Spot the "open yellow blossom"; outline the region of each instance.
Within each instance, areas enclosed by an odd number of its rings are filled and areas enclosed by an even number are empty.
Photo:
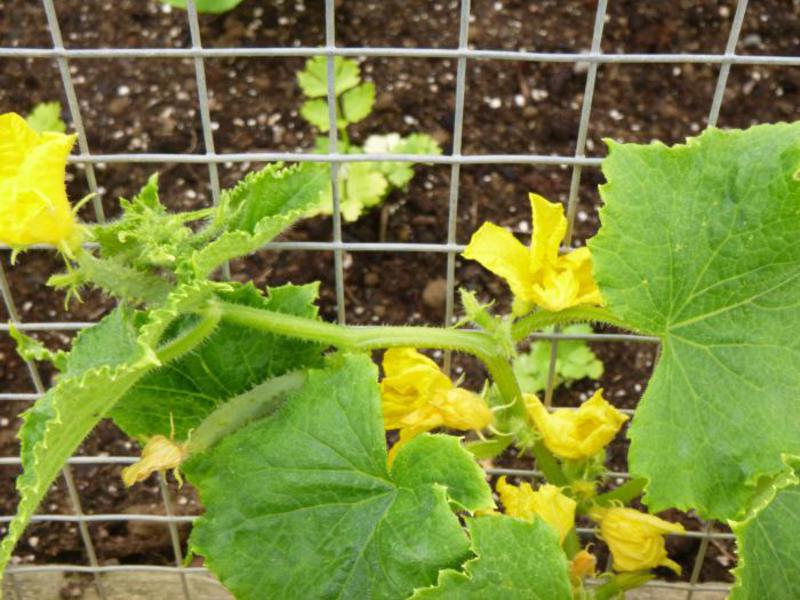
[[[533,217],[533,234],[530,248],[526,248],[510,231],[491,223],[485,223],[473,235],[463,254],[465,258],[476,260],[486,268],[506,280],[515,298],[513,310],[516,315],[526,314],[536,305],[553,312],[581,304],[603,305],[603,300],[592,274],[592,258],[588,248],[582,247],[561,255],[559,249],[567,230],[567,223],[561,203],[552,203],[537,194],[529,194]]]
[[[0,240],[16,249],[38,243],[52,244],[69,254],[80,243],[82,234],[66,195],[65,174],[67,159],[77,136],[52,132],[38,133],[30,127],[22,117],[15,113],[0,114]]]
[[[173,473],[180,484],[182,484],[182,479],[179,470],[181,464],[187,455],[185,445],[174,441],[162,435],[155,435],[148,440],[142,451],[141,458],[135,463],[122,470],[122,477],[126,486],[131,487],[134,483],[143,481],[154,472],[172,469]]]
[[[507,515],[530,521],[537,515],[557,531],[562,544],[569,531],[574,527],[575,518],[576,502],[562,493],[560,488],[550,484],[543,484],[535,492],[529,483],[524,482],[516,486],[507,483],[505,476],[498,478],[496,489],[504,506]]]
[[[680,533],[684,531],[683,526],[677,523],[671,523],[652,515],[640,512],[631,508],[619,507],[605,508],[597,507],[590,512],[590,517],[600,523],[600,536],[608,545],[613,558],[613,567],[616,571],[627,572],[651,569],[662,565],[671,569],[677,574],[681,574],[681,566],[667,557],[663,535],[669,533]]]
[[[389,458],[390,463],[401,446],[417,435],[441,426],[464,430],[481,430],[493,422],[493,414],[483,399],[475,393],[455,386],[448,376],[441,371],[434,361],[411,348],[394,348],[386,351],[383,360],[384,378],[381,382],[381,395],[385,430],[400,429],[400,438],[390,451]]]
[[[601,388],[591,398],[577,409],[559,409],[551,413],[539,400],[535,395],[526,394],[524,398],[527,410],[542,436],[544,445],[554,454],[562,458],[576,460],[586,459],[599,453],[614,437],[628,418],[608,403],[602,396]]]

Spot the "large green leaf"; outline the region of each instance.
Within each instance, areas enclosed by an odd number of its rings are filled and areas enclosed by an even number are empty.
[[[536,519],[531,523],[502,515],[494,515],[470,519],[467,522],[472,542],[472,550],[476,557],[464,564],[464,571],[446,570],[440,572],[437,586],[418,590],[413,596],[414,600],[452,599],[499,600],[571,600],[573,596],[569,576],[566,556],[560,545],[558,534],[541,519]]]
[[[669,507],[693,508],[706,517],[736,518],[749,503],[759,477],[778,475],[784,468],[780,455],[800,453],[800,283],[800,183],[796,175],[800,166],[800,125],[762,125],[744,131],[712,129],[685,144],[670,148],[658,143],[644,146],[611,143],[602,169],[608,181],[600,190],[606,206],[601,211],[602,229],[589,244],[595,259],[596,277],[610,310],[635,328],[662,338],[662,353],[631,428],[631,472],[649,479],[645,500],[653,512]]]
[[[225,401],[250,389],[269,378],[283,374],[292,370],[321,364],[321,347],[313,343],[257,331],[237,324],[222,322],[204,344],[193,352],[158,369],[144,378],[124,396],[111,413],[115,422],[132,437],[145,438],[155,434],[170,435],[173,420],[177,439],[183,439],[209,414]],[[265,297],[251,284],[237,286],[233,292],[219,292],[224,301],[310,318],[318,316],[314,303],[318,292],[318,283],[300,286],[288,285],[271,289]]]
[[[731,596],[731,600],[793,600],[800,597],[800,485],[793,485],[778,492],[773,501],[752,518],[733,527],[737,536],[740,565],[737,569],[738,582]]]
[[[16,483],[20,496],[17,512],[0,547],[0,574],[7,563],[15,546],[31,517],[60,470],[82,441],[122,395],[141,377],[158,363],[155,353],[140,341],[141,316],[128,309],[118,308],[96,325],[82,332],[75,340],[72,352],[65,360],[65,368],[57,383],[24,414],[24,423],[18,434],[21,444],[21,455],[23,470]]]
[[[417,587],[433,584],[440,568],[457,567],[468,555],[468,539],[448,504],[449,497],[475,508],[491,506],[488,491],[474,492],[486,483],[467,452],[446,439],[419,437],[399,452],[393,470],[389,472],[376,368],[366,355],[330,357],[325,370],[311,370],[303,387],[289,398],[273,417],[252,423],[185,464],[185,472],[198,489],[207,512],[196,525],[190,542],[194,551],[206,557],[206,563],[238,598],[405,598]]]

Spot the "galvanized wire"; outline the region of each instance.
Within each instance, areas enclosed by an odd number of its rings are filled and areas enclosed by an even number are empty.
[[[443,253],[447,255],[445,324],[450,325],[454,313],[455,259],[464,247],[456,242],[460,170],[462,165],[517,164],[535,166],[569,166],[572,170],[567,207],[569,231],[564,245],[569,245],[579,195],[582,168],[599,168],[602,158],[584,155],[598,68],[606,64],[698,64],[721,65],[708,117],[709,126],[717,123],[732,65],[771,66],[800,66],[800,56],[752,56],[735,54],[747,8],[747,0],[738,0],[724,53],[603,54],[601,44],[607,0],[600,0],[595,16],[591,50],[585,54],[473,49],[469,45],[470,1],[461,0],[457,49],[336,47],[335,40],[335,0],[325,0],[325,47],[273,48],[204,48],[201,44],[199,23],[194,0],[188,2],[187,13],[191,39],[190,48],[129,48],[65,49],[53,0],[42,0],[53,44],[52,48],[0,48],[0,58],[50,58],[57,62],[72,121],[79,136],[78,151],[69,161],[83,165],[90,193],[99,192],[93,165],[117,163],[174,163],[207,165],[213,203],[218,202],[220,194],[218,164],[227,163],[290,161],[331,163],[331,184],[334,207],[332,241],[276,242],[265,245],[266,250],[333,251],[338,321],[345,323],[344,252],[398,252]],[[440,156],[369,154],[342,154],[337,151],[338,137],[335,125],[330,128],[328,153],[255,152],[217,153],[214,144],[204,60],[213,58],[264,57],[304,57],[327,56],[329,117],[332,125],[336,120],[334,56],[424,59],[436,58],[456,60],[456,87],[452,153]],[[194,59],[204,150],[203,154],[151,153],[91,154],[69,63],[74,60],[105,60],[122,58],[141,59]],[[523,61],[539,63],[589,64],[574,155],[570,156],[531,154],[463,154],[461,144],[463,135],[467,69],[470,61]],[[344,243],[342,237],[338,173],[343,164],[364,161],[420,162],[451,165],[446,244]],[[22,595],[15,574],[46,572],[92,573],[101,599],[106,597],[99,574],[114,572],[175,572],[180,575],[185,597],[191,598],[187,575],[207,573],[202,567],[183,567],[177,523],[191,523],[196,517],[173,514],[168,490],[161,479],[160,486],[167,515],[84,515],[69,465],[108,464],[132,464],[136,457],[102,456],[77,456],[70,459],[63,473],[75,514],[67,515],[34,514],[33,521],[77,522],[90,565],[44,565],[12,566],[7,569],[13,590]],[[175,566],[135,565],[99,566],[88,530],[88,522],[138,520],[167,523],[175,556]],[[689,600],[696,591],[729,591],[730,585],[698,585],[709,539],[732,540],[733,534],[714,531],[710,521],[699,531],[688,531],[682,536],[701,539],[689,583],[650,582],[647,586],[686,590]],[[548,405],[553,397],[556,347],[559,340],[658,343],[658,338],[627,334],[566,334],[557,332],[533,334],[530,338],[554,341],[546,394]],[[5,275],[0,264],[0,290],[11,320],[20,331],[77,331],[92,324],[87,322],[20,322]],[[31,402],[42,396],[45,389],[36,365],[26,360],[35,393],[0,393],[0,402]],[[492,468],[489,474],[533,478],[542,476],[537,470]],[[1,457],[0,467],[20,467],[20,457]],[[97,221],[104,220],[100,195],[93,199]],[[631,475],[613,471],[609,477],[624,480]],[[10,522],[11,516],[0,516],[0,523]],[[593,535],[590,527],[579,532]],[[8,331],[9,325],[0,325],[0,331]]]

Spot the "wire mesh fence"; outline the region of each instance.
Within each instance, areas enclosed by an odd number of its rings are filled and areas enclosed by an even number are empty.
[[[609,0],[588,1],[585,18],[593,20],[590,49],[586,52],[548,52],[476,49],[470,44],[471,1],[461,0],[457,5],[458,36],[456,48],[390,47],[345,47],[337,45],[335,0],[324,1],[324,47],[204,47],[194,0],[188,0],[186,13],[191,45],[185,48],[65,48],[54,0],[42,0],[52,48],[0,47],[0,59],[51,59],[57,65],[71,120],[78,135],[78,151],[69,161],[82,165],[88,190],[94,194],[93,207],[97,222],[105,221],[101,189],[95,171],[96,164],[165,163],[207,165],[212,202],[218,202],[221,187],[219,168],[221,164],[278,161],[330,162],[334,210],[329,241],[277,241],[264,247],[271,250],[332,251],[337,321],[345,323],[346,303],[344,267],[345,253],[366,252],[397,253],[437,253],[445,256],[445,324],[452,324],[455,315],[456,257],[463,248],[457,241],[457,216],[459,207],[461,170],[464,165],[562,166],[571,170],[566,212],[570,228],[564,243],[569,246],[576,217],[582,172],[600,167],[601,159],[587,155],[587,144],[599,68],[610,63],[683,65],[695,63],[718,68],[707,124],[712,127],[718,121],[732,65],[799,67],[800,56],[746,55],[736,53],[749,1],[738,0],[731,14],[724,53],[665,54],[603,53],[603,37]],[[299,152],[217,152],[206,80],[206,61],[212,59],[309,57],[327,56],[329,118],[336,122],[334,57],[340,56],[394,59],[447,59],[455,62],[455,84],[450,153],[438,156],[337,153],[339,141],[336,127],[329,128],[329,151],[323,154]],[[192,60],[196,83],[198,112],[202,137],[203,153],[92,153],[86,131],[93,125],[83,117],[70,62],[92,60],[102,61],[124,58]],[[537,63],[565,63],[585,66],[585,81],[573,151],[570,155],[464,153],[465,107],[470,101],[467,82],[470,65],[480,61],[521,61]],[[21,599],[24,593],[16,574],[51,571],[92,574],[99,598],[108,597],[100,574],[116,571],[174,572],[181,582],[185,599],[196,598],[187,576],[205,571],[202,567],[185,567],[178,526],[195,518],[173,514],[169,489],[161,479],[160,488],[165,514],[86,514],[71,470],[75,465],[130,465],[136,458],[125,456],[75,456],[61,472],[73,514],[36,514],[32,522],[70,522],[78,527],[86,558],[85,564],[45,564],[11,565],[7,571],[12,588]],[[339,207],[338,168],[351,161],[383,161],[444,164],[450,172],[445,242],[441,243],[344,242]],[[168,525],[174,565],[104,565],[99,563],[89,526],[92,522],[143,521]],[[731,533],[715,531],[713,523],[704,523],[699,529],[679,535],[700,540],[688,582],[650,582],[650,586],[663,586],[686,591],[686,599],[694,597],[710,540],[732,540]],[[553,401],[557,347],[559,340],[586,339],[591,341],[657,343],[657,338],[620,333],[567,334],[556,331],[532,336],[553,341],[545,399],[549,406]],[[71,332],[88,326],[91,322],[22,322],[12,288],[0,264],[0,292],[10,321],[20,330],[32,332]],[[32,392],[0,392],[0,402],[15,402],[23,408],[46,391],[38,365],[27,361]],[[539,474],[534,470],[498,468],[489,469],[490,474],[533,478]],[[21,465],[19,456],[0,457],[0,467]],[[702,590],[728,590],[728,584],[705,585]],[[0,515],[0,528],[11,520],[11,515]],[[578,533],[591,537],[595,530],[585,528]],[[0,325],[0,332],[7,336],[9,325]],[[628,474],[613,472],[612,477],[624,479]]]

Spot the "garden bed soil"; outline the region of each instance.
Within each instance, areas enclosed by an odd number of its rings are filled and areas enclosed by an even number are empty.
[[[92,153],[148,152],[203,153],[204,147],[192,59],[75,59],[69,63]],[[586,64],[469,61],[464,126],[464,153],[573,154],[586,76]],[[670,65],[607,64],[599,68],[586,154],[603,156],[603,139],[676,142],[705,128],[719,67],[696,64]],[[302,97],[294,78],[304,60],[288,58],[207,59],[205,63],[216,152],[308,151],[315,135],[297,114]],[[441,324],[444,318],[446,254],[354,252],[344,256],[348,323]],[[374,113],[353,129],[353,139],[362,142],[369,133],[427,131],[451,152],[456,66],[453,60],[368,58],[361,62],[365,77],[375,82],[378,92]],[[602,44],[605,52],[668,53],[721,53],[725,46],[735,2],[675,0],[656,4],[631,1],[611,2]],[[476,48],[564,52],[584,52],[590,47],[595,6],[594,0],[503,1],[473,0],[469,42]],[[56,3],[65,45],[72,48],[189,47],[186,13],[151,0],[61,0]],[[468,165],[460,169],[457,242],[464,243],[485,219],[510,228],[523,238],[531,233],[527,191],[566,202],[571,173],[567,168],[518,165]],[[371,2],[336,1],[336,44],[351,46],[453,47],[457,45],[458,3],[452,0]],[[208,46],[318,46],[324,43],[323,1],[246,1],[227,15],[201,17],[202,42]],[[733,66],[718,124],[731,127],[799,118],[800,70],[787,67]],[[386,242],[446,243],[450,166],[421,166],[406,192],[394,191],[387,201]],[[207,166],[187,164],[97,164],[95,170],[106,216],[118,214],[117,197],[132,197],[151,172],[159,171],[162,201],[177,211],[211,204]],[[86,293],[82,303],[65,307],[63,297],[44,287],[47,277],[61,268],[51,253],[32,250],[10,267],[7,251],[1,257],[23,321],[94,321],[112,306],[99,293]],[[330,252],[262,251],[232,264],[233,277],[260,285],[321,280],[320,314],[335,319],[333,258]],[[91,523],[90,529],[101,564],[173,564],[168,527],[156,522]],[[73,466],[86,513],[164,513],[156,479],[125,491],[117,466]],[[737,51],[752,54],[800,54],[800,2],[751,1]],[[607,368],[599,383],[615,406],[634,408],[652,370],[656,348],[650,344],[604,342],[591,344]],[[36,102],[59,100],[66,106],[57,65],[49,59],[4,59],[0,65],[0,111],[27,112]],[[35,523],[16,549],[18,562],[85,563],[86,557],[75,523]],[[50,47],[52,43],[40,2],[0,2],[0,46]],[[600,171],[588,168],[582,171],[574,244],[582,244],[598,230]],[[498,310],[507,310],[510,299],[505,284],[473,262],[457,259],[456,283],[497,301]],[[15,355],[8,335],[0,335],[0,389],[10,392],[33,392],[26,366]],[[135,455],[138,448],[110,423],[103,423],[80,448],[81,455]],[[734,558],[731,542],[712,540],[699,581],[729,581]],[[0,402],[0,456],[17,456],[18,415],[27,402]],[[342,227],[346,242],[381,241],[381,209]],[[303,241],[331,240],[330,218],[317,218],[299,224],[284,238]],[[0,514],[13,514],[17,498],[12,482],[19,468],[0,466]],[[683,581],[691,576],[698,539],[670,540],[672,554],[683,567]],[[585,381],[556,391],[555,404],[574,405],[593,391],[597,383]],[[190,486],[171,488],[176,513],[197,514],[202,510]],[[455,370],[478,388],[486,375],[474,359],[456,356]],[[40,511],[50,513],[73,512],[58,481]],[[258,164],[226,163],[219,166],[222,186],[229,186]],[[70,198],[81,198],[88,192],[82,166],[71,167]],[[624,471],[626,442],[621,439],[610,448],[610,466]],[[532,467],[531,459],[510,454],[495,460],[497,466]],[[39,335],[51,347],[69,343],[69,331]],[[672,511],[666,516],[699,530],[698,519]],[[80,213],[87,221],[94,218],[89,206]]]

